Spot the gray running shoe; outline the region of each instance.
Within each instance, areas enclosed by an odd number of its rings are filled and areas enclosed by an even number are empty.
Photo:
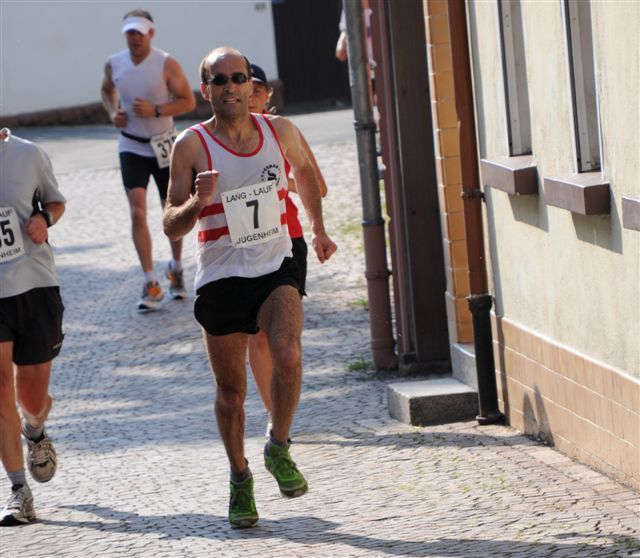
[[[169,292],[170,295],[173,300],[187,299],[188,294],[185,288],[183,274],[183,270],[177,271],[172,270],[170,264],[168,264],[165,271],[165,274],[170,283]]]
[[[37,443],[27,438],[27,444],[28,448],[27,455],[27,465],[30,473],[33,479],[38,482],[43,483],[50,481],[56,473],[57,467],[57,456],[55,448],[51,440],[48,436],[44,429],[42,437]]]
[[[146,283],[143,287],[141,298],[138,304],[138,310],[142,312],[156,309],[159,304],[164,298],[164,294],[159,284],[155,281]]]
[[[30,490],[28,486],[18,485],[14,485],[7,503],[0,516],[0,526],[14,526],[28,523],[36,518],[36,516],[33,505],[33,498]]]

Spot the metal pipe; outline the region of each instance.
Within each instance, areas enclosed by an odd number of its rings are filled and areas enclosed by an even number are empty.
[[[492,298],[488,291],[486,265],[484,251],[482,216],[482,206],[483,194],[480,187],[475,129],[474,106],[468,45],[465,4],[459,0],[448,0],[449,21],[456,109],[458,118],[461,168],[462,172],[462,193],[470,285],[470,295],[467,299],[473,322],[476,369],[478,381],[478,393],[480,413],[477,418],[478,424],[490,424],[502,421],[504,417],[498,406],[497,388],[491,329],[490,313]]]
[[[381,209],[375,138],[375,126],[369,89],[369,78],[368,61],[361,0],[344,0],[344,7],[348,39],[348,58],[350,82],[358,154],[363,210],[363,234],[365,254],[365,275],[367,280],[372,354],[376,368],[382,370],[389,370],[397,368],[397,357],[394,350],[395,346],[392,329],[389,284],[390,273],[387,267],[384,226]]]

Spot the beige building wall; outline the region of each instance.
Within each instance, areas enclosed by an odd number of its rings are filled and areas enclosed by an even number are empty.
[[[640,27],[640,2],[592,1],[592,20],[602,152],[602,179],[611,185],[611,215],[585,216],[546,204],[544,177],[559,177],[577,172],[570,79],[562,1],[522,2],[527,81],[532,125],[532,148],[539,179],[539,196],[515,196],[494,188],[486,188],[485,222],[491,292],[495,295],[494,342],[500,402],[510,424],[523,431],[546,438],[562,451],[636,487],[640,486],[640,275],[640,232],[622,226],[622,197],[640,198],[639,170],[640,158],[639,122],[640,56],[637,31]],[[473,67],[479,156],[490,159],[509,155],[506,110],[497,1],[467,2],[470,46]],[[456,151],[445,138],[456,131],[452,115],[445,110],[453,92],[446,86],[446,55],[448,38],[442,32],[448,11],[446,0],[424,0],[425,18],[429,48],[433,109],[437,130],[437,150],[445,246],[450,246],[447,263],[448,297],[457,301],[457,267],[451,263],[455,241],[451,234],[460,186],[456,181]],[[455,305],[454,321],[457,326],[462,310]]]

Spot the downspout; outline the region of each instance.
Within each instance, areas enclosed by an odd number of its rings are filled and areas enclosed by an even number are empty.
[[[458,118],[463,207],[470,283],[470,294],[467,298],[469,310],[472,314],[479,406],[478,423],[482,425],[500,422],[505,418],[499,410],[490,315],[492,297],[488,292],[486,265],[483,239],[482,206],[484,195],[480,187],[475,126],[474,105],[468,44],[466,17],[466,3],[459,0],[448,0],[448,7],[456,109]]]
[[[375,138],[375,125],[369,92],[368,60],[362,12],[362,0],[346,0],[344,6],[348,40],[348,57],[351,95],[354,113],[354,125],[357,143],[363,210],[363,235],[365,255],[365,274],[367,281],[372,356],[377,370],[391,370],[397,368],[397,357],[394,350],[394,341],[392,331],[389,280],[390,273],[387,267],[384,224],[381,210]]]

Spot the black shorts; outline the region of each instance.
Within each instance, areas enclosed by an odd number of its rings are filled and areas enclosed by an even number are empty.
[[[13,341],[13,362],[17,365],[35,365],[49,362],[59,354],[63,342],[62,323],[64,308],[60,295],[58,286],[33,289],[19,295],[0,299],[0,342],[6,342]]]
[[[292,238],[292,248],[293,258],[298,265],[299,271],[299,291],[301,296],[306,295],[305,286],[306,288],[307,262],[307,255],[308,251],[307,244],[303,237]]]
[[[284,285],[290,285],[299,291],[299,271],[297,263],[291,258],[285,258],[280,268],[274,272],[263,276],[254,278],[234,277],[220,279],[207,284],[197,290],[194,306],[194,314],[197,321],[209,334],[218,336],[241,332],[249,334],[254,334],[258,332],[257,317],[260,308],[269,295],[277,288]]]
[[[160,169],[157,161],[155,157],[147,157],[127,152],[119,152],[122,179],[126,192],[138,187],[147,188],[150,176],[153,176],[159,192],[161,200],[166,201],[170,171],[168,167]]]

